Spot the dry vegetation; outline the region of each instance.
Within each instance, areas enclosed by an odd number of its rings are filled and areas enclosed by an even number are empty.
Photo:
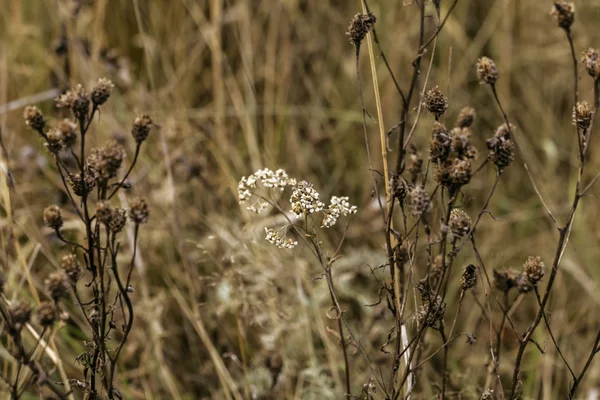
[[[4,282],[1,310],[23,301],[38,309],[42,300],[51,300],[46,281],[74,248],[43,223],[43,210],[52,203],[62,207],[62,236],[87,246],[88,224],[80,222],[43,137],[25,125],[22,114],[29,103],[38,106],[52,125],[69,115],[52,100],[79,82],[89,88],[105,76],[116,86],[97,114],[86,138],[89,149],[115,139],[125,147],[129,167],[137,148],[129,133],[136,115],[151,114],[154,125],[126,185],[111,201],[112,207],[128,208],[135,196],[147,197],[151,217],[138,234],[131,220],[120,236],[122,265],[129,265],[136,238],[140,248],[133,260],[131,301],[136,317],[118,360],[114,392],[98,383],[98,398],[151,399],[340,399],[350,390],[353,398],[404,398],[413,383],[411,399],[448,398],[477,399],[493,388],[493,398],[565,399],[577,381],[576,398],[595,399],[600,389],[600,363],[585,363],[598,345],[600,294],[598,185],[584,190],[600,169],[598,140],[571,122],[574,101],[594,102],[594,80],[580,61],[583,51],[600,45],[600,4],[594,0],[576,1],[575,24],[563,30],[551,14],[552,0],[451,0],[429,1],[369,0],[379,44],[404,95],[413,87],[412,101],[407,108],[371,34],[361,41],[359,56],[361,97],[357,87],[356,48],[346,35],[350,19],[364,8],[360,0],[206,0],[142,1],[0,0],[0,124],[2,143],[0,186],[0,261]],[[10,398],[16,373],[22,398],[93,398],[80,356],[96,346],[84,311],[73,298],[58,303],[57,322],[45,330],[35,318],[17,334],[9,316],[1,321],[0,376],[0,398]],[[299,245],[292,249],[280,249],[265,241],[265,229],[287,224],[290,189],[277,199],[284,213],[271,206],[258,217],[239,204],[238,181],[262,168],[283,169],[292,177],[312,183],[326,205],[333,194],[347,196],[358,211],[328,229],[320,229],[321,219],[304,218],[287,233]],[[469,143],[480,152],[466,185],[439,179],[445,158],[429,151],[436,118],[451,129],[466,105],[476,110]],[[513,162],[503,170],[493,158],[485,164],[490,139],[505,120],[498,101],[513,126],[496,137],[516,141],[519,150]],[[430,171],[425,186],[434,207],[414,201],[423,173],[413,181],[407,168],[419,152]],[[481,56],[493,58],[501,75],[494,85],[480,83],[474,65]],[[469,214],[477,229],[452,230],[444,226],[455,207]],[[417,153],[398,153],[403,109],[407,112],[404,140],[418,120],[410,140]],[[110,362],[125,330],[121,319],[103,353]],[[474,287],[464,282],[463,269],[472,263],[479,283]],[[538,255],[545,264],[545,275],[534,289],[536,259]],[[445,271],[437,282],[431,273],[441,252],[450,256],[436,263]],[[519,271],[527,260],[530,278],[508,275],[510,267]],[[399,186],[411,192],[413,202],[398,203]],[[441,293],[446,304],[443,324],[435,306]],[[578,88],[575,92],[573,58],[567,32],[573,37]],[[439,87],[429,95],[429,113],[418,109],[428,90]],[[421,25],[427,50],[418,58]],[[420,76],[411,85],[415,60],[420,60]],[[87,271],[78,287],[93,279],[93,271]],[[391,179],[399,165],[405,179]],[[538,300],[550,294],[541,314]],[[387,168],[382,163],[382,149],[388,149]],[[508,280],[516,289],[498,290]],[[396,232],[385,223],[392,214]],[[569,240],[559,265],[555,260]],[[107,366],[101,365],[97,372],[104,378]],[[22,348],[37,350],[24,358]]]

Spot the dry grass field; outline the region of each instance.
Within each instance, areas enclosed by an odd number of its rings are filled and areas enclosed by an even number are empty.
[[[396,162],[403,102],[371,34],[363,40],[359,57],[366,127],[374,173],[369,168],[356,70],[356,49],[346,34],[351,19],[364,8],[360,0],[79,0],[0,0],[0,126],[3,146],[0,185],[0,263],[4,281],[2,308],[23,299],[36,308],[46,296],[45,281],[72,249],[43,224],[42,211],[52,203],[62,207],[64,235],[85,245],[86,226],[77,218],[44,140],[23,122],[25,105],[37,105],[51,124],[69,115],[54,106],[55,97],[79,82],[89,89],[103,76],[115,83],[112,95],[95,116],[86,142],[93,148],[117,139],[126,149],[125,165],[130,165],[136,149],[129,132],[136,115],[149,114],[155,123],[128,180],[132,184],[110,200],[112,205],[127,208],[134,196],[146,197],[151,218],[140,230],[131,283],[135,322],[118,361],[115,384],[123,399],[338,399],[343,398],[480,399],[486,390],[497,399],[513,398],[532,399],[565,399],[596,345],[600,324],[600,187],[594,185],[581,197],[545,310],[522,355],[517,383],[513,377],[521,339],[541,310],[535,294],[498,290],[491,270],[520,269],[529,256],[540,256],[547,272],[536,289],[543,297],[562,236],[559,226],[568,225],[573,199],[600,171],[600,141],[591,139],[584,170],[580,166],[577,135],[573,120],[574,69],[569,41],[551,14],[552,0],[447,0],[425,2],[422,25],[419,0],[368,0],[378,39],[400,88],[405,92],[410,88],[421,25],[428,39],[440,24],[434,4],[441,3],[441,18],[450,13],[435,41],[425,48],[408,116],[407,133],[418,120],[410,140],[427,164],[434,115],[421,110],[422,93],[438,85],[449,105],[441,120],[451,128],[463,106],[477,110],[470,140],[480,153],[473,170],[487,159],[486,141],[505,120],[488,85],[479,83],[474,64],[482,55],[494,59],[501,74],[495,88],[515,131],[519,154],[495,182],[496,170],[490,161],[461,190],[455,204],[478,222],[475,248],[469,240],[455,258],[444,287],[446,313],[441,327],[420,329],[418,283],[427,273],[449,228],[442,224],[449,192],[441,188],[432,196],[431,227],[418,217],[408,216],[420,228],[407,233],[405,213],[397,208],[393,223],[410,248],[402,323],[395,318],[386,245],[387,231],[377,195],[387,208],[381,135],[385,136],[390,178]],[[332,195],[347,196],[358,212],[319,234],[318,245],[339,256],[327,271],[314,255],[311,234],[295,235],[300,244],[295,249],[280,249],[265,241],[265,228],[284,226],[287,216],[271,208],[257,216],[238,203],[238,181],[262,168],[283,169],[292,177],[311,182],[327,204]],[[22,399],[61,398],[44,383],[55,383],[69,399],[93,398],[79,356],[90,349],[91,331],[77,302],[70,297],[59,304],[61,317],[46,334],[35,357],[49,376],[44,377],[24,365]],[[600,1],[578,0],[571,32],[577,60],[579,99],[594,103],[594,82],[580,61],[583,51],[600,45]],[[0,321],[0,398],[9,399],[16,366],[9,322]],[[596,400],[600,394],[600,361],[592,361],[572,398]],[[467,264],[476,264],[481,281],[461,296],[461,273]],[[131,259],[135,233],[131,222],[120,235],[123,266]],[[394,327],[403,326],[409,339],[419,337],[409,352],[395,358],[395,347],[406,344]],[[41,327],[33,320],[21,336],[26,344],[36,343]],[[339,329],[344,331],[352,396],[345,396],[347,383]],[[444,325],[460,335],[446,344],[440,335]],[[340,309],[333,308],[329,282],[333,282]],[[426,184],[430,194],[437,187],[433,171]],[[412,392],[399,384],[405,368]],[[90,280],[89,270],[78,284],[82,291]],[[97,398],[119,398],[103,391],[98,389]],[[493,186],[495,190],[488,206],[483,206]],[[405,354],[414,357],[407,369]]]

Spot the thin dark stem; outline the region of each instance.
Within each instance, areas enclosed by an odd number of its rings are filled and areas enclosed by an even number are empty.
[[[141,147],[141,143],[136,144],[136,148],[133,160],[128,170],[123,178],[117,185],[117,186],[111,193],[107,198],[107,200],[110,200],[118,191],[123,185],[133,169],[137,161],[138,157]]]

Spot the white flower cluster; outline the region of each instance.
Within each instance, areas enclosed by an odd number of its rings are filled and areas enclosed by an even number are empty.
[[[285,237],[281,237],[280,233],[276,230],[265,227],[265,231],[266,235],[265,239],[272,244],[273,244],[279,248],[287,249],[291,249],[297,246],[298,242],[291,239]]]
[[[322,211],[325,206],[325,204],[319,200],[319,193],[314,189],[313,185],[305,181],[302,181],[295,186],[291,196],[290,201],[292,208],[292,212],[298,217]]]
[[[247,177],[242,177],[238,185],[238,198],[241,205],[251,199],[254,192],[257,188],[257,184],[261,184],[264,188],[275,188],[283,191],[286,186],[292,186],[296,184],[296,180],[290,178],[284,170],[280,169],[273,171],[267,168],[256,171],[254,174]],[[257,200],[254,204],[247,207],[248,210],[255,213],[259,213],[269,205],[261,200]]]
[[[350,205],[348,197],[342,197],[332,196],[329,207],[323,211],[325,218],[323,219],[322,226],[328,228],[334,226],[340,216],[347,216],[351,214],[355,214],[357,211],[357,207]]]

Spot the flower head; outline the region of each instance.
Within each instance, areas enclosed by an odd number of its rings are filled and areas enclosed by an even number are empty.
[[[272,244],[273,244],[279,248],[286,249],[291,249],[297,246],[298,242],[288,238],[284,236],[282,237],[278,231],[270,228],[265,227],[265,235],[266,233],[265,239]]]
[[[305,181],[301,181],[295,186],[291,196],[290,201],[292,207],[292,211],[298,218],[306,214],[311,214],[322,211],[325,206],[325,204],[319,200],[319,193],[314,189],[313,185]]]
[[[348,197],[343,197],[331,196],[330,204],[327,208],[323,210],[325,217],[323,220],[322,226],[328,228],[334,226],[340,216],[347,216],[353,214],[357,212],[357,207],[350,205]]]

